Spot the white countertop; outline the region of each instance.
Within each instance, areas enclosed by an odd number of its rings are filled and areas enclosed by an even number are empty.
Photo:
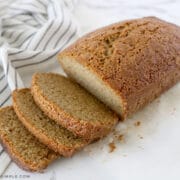
[[[180,25],[180,1],[178,0],[90,0],[92,1],[86,0],[79,0],[73,13],[79,24],[82,33],[88,32],[95,29],[109,24],[115,22],[128,19],[139,18],[147,16],[156,16],[167,21]]]

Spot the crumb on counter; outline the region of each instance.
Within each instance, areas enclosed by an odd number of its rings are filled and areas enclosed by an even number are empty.
[[[139,121],[137,121],[133,124],[136,126],[140,126],[141,124],[141,122]]]
[[[113,131],[113,137],[114,141],[124,142],[124,134],[123,134],[118,131]]]
[[[114,129],[113,134],[115,137],[117,136],[119,132],[115,130]]]
[[[143,136],[138,134],[138,137],[141,139],[143,139]]]
[[[113,152],[116,148],[115,143],[113,141],[109,143],[109,150],[110,148],[109,153]]]
[[[124,140],[124,136],[125,135],[121,134],[118,136],[118,140],[121,142],[125,141]]]

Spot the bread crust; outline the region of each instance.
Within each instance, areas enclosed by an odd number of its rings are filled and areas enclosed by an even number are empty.
[[[125,21],[108,26],[97,30],[84,36],[60,53],[58,59],[63,68],[63,58],[70,58],[85,67],[91,72],[96,75],[98,79],[102,80],[106,86],[112,89],[122,101],[122,110],[121,117],[125,118],[143,107],[180,80],[180,27],[166,22],[154,17],[148,17],[139,19]],[[65,71],[68,75],[68,70],[64,68]]]
[[[85,142],[80,145],[77,145],[73,147],[69,147],[59,143],[59,144],[56,143],[50,138],[45,134],[41,132],[40,131],[40,130],[35,127],[30,123],[29,122],[28,117],[25,116],[21,111],[20,107],[18,107],[17,100],[17,94],[19,90],[15,90],[12,95],[13,99],[13,106],[16,113],[19,119],[30,132],[39,139],[42,143],[46,145],[51,149],[56,152],[57,152],[62,155],[66,157],[71,157],[74,153],[82,148],[86,145],[89,143],[85,140],[81,142]],[[24,92],[30,91],[30,89],[26,88],[20,90],[21,92],[25,91]]]
[[[84,121],[82,121],[73,117],[67,113],[57,105],[49,100],[43,93],[36,83],[37,82],[37,78],[36,74],[35,74],[32,79],[32,83],[31,90],[33,96],[36,103],[44,112],[47,116],[54,120],[61,125],[66,128],[77,136],[81,137],[85,139],[89,142],[103,137],[107,135],[114,127],[118,121],[118,118],[116,114],[114,112],[114,126],[108,127],[110,126],[105,126],[98,124],[94,124],[90,122]]]
[[[3,147],[9,155],[14,162],[21,168],[27,171],[35,172],[35,171],[39,172],[43,172],[41,171],[46,168],[50,163],[59,157],[59,155],[54,153],[52,153],[50,157],[47,161],[37,165],[30,164],[26,162],[25,161],[17,151],[11,146],[11,142],[9,142],[9,141],[4,135],[0,134],[0,141]],[[8,107],[2,108],[1,107],[0,111],[4,110],[8,109],[6,110],[10,110],[13,108],[10,106],[6,106]]]

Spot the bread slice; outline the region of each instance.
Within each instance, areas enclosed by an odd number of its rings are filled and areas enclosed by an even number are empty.
[[[35,101],[38,105],[50,118],[55,120],[55,121],[75,134],[86,139],[91,140],[97,139],[102,137],[108,134],[112,129],[117,122],[118,118],[114,112],[113,112],[102,103],[84,89],[74,82],[67,78],[57,74],[49,73],[38,73],[33,76],[31,90]]]
[[[35,171],[40,171],[46,167],[47,167],[49,163],[56,159],[59,155],[58,155],[43,144],[42,144],[25,128],[19,120],[15,113],[13,109],[13,107],[6,107],[1,109],[0,110],[0,139],[2,143],[2,144],[7,150],[7,151],[14,161],[21,167],[26,170]]]
[[[28,130],[35,136],[43,143],[56,152],[60,153],[62,155],[67,157],[72,156],[75,152],[83,147],[88,144],[88,142],[81,138],[74,136],[71,132],[59,125],[54,121],[48,118],[35,103],[31,94],[31,93],[30,89],[26,88],[26,89],[15,90],[13,93],[13,103],[14,109],[18,117]]]
[[[123,118],[125,118],[144,106],[180,80],[180,55],[179,51],[180,47],[180,27],[166,22],[154,17],[147,17],[145,18],[132,20],[121,22],[102,28],[83,37],[59,54],[59,62],[69,76],[114,110]]]

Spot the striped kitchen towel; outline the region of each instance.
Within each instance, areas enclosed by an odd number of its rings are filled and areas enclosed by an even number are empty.
[[[30,81],[32,74],[36,71],[53,71],[58,67],[56,57],[57,53],[63,49],[68,43],[72,42],[73,39],[77,38],[77,26],[71,14],[76,1],[72,0],[65,1],[61,0],[0,0],[0,36],[1,34],[0,43],[0,107],[7,105],[11,103],[11,93],[15,88],[19,88],[30,85]],[[0,175],[4,172],[7,167],[12,162],[1,146],[0,147]]]

